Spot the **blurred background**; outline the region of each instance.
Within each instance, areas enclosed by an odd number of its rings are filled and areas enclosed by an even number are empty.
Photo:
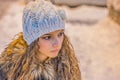
[[[72,43],[76,53],[77,59],[78,57],[79,65],[81,70],[82,80],[120,80],[120,0],[50,0],[51,2],[59,8],[59,7],[65,10],[66,12],[67,17],[66,24],[66,33],[69,37]],[[0,0],[0,52],[4,51],[3,50],[7,45],[16,35],[17,34],[22,31],[22,14],[24,6],[28,3],[34,0]]]

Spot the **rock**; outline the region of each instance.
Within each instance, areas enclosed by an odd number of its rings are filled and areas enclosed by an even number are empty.
[[[120,11],[120,0],[108,0],[107,3],[108,8],[114,7],[112,8],[116,11]]]
[[[109,18],[105,18],[98,23],[94,25],[89,26],[87,25],[81,25],[75,24],[77,25],[70,24],[70,23],[66,25],[66,31],[67,35],[69,35],[77,56],[80,63],[80,67],[82,76],[82,80],[120,80],[120,45],[120,26],[113,21]]]
[[[108,0],[107,5],[107,6],[109,10],[109,17],[113,20],[120,25],[120,0]]]
[[[62,9],[64,9],[66,13],[67,17],[67,22],[70,23],[77,24],[75,23],[82,24],[90,24],[90,25],[94,24],[100,20],[106,17],[108,13],[108,12],[107,8],[101,7],[91,6],[85,5],[80,6],[75,8],[71,8],[66,6],[63,6]]]
[[[102,6],[106,6],[106,1],[108,0],[50,0],[55,4],[62,4],[70,6],[78,6],[82,4],[95,5]]]

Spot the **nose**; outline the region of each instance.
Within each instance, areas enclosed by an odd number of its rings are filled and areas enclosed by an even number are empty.
[[[58,47],[60,44],[60,39],[58,38],[54,38],[53,41],[53,45],[52,43],[53,47]]]

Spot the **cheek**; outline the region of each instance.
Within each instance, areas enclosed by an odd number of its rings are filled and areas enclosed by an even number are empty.
[[[50,43],[49,42],[41,41],[39,43],[39,48],[40,52],[44,52],[48,51],[50,47]]]

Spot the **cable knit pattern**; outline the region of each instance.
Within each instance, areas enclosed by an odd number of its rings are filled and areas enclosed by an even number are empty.
[[[52,32],[56,30],[64,29],[65,25],[65,22],[63,16],[64,18],[64,12],[61,11],[61,12],[55,9],[54,5],[51,5],[53,4],[47,1],[39,0],[41,1],[37,0],[39,1],[30,2],[25,8],[23,12],[23,30],[24,38],[28,44],[28,45],[30,44],[39,37],[47,33]]]

